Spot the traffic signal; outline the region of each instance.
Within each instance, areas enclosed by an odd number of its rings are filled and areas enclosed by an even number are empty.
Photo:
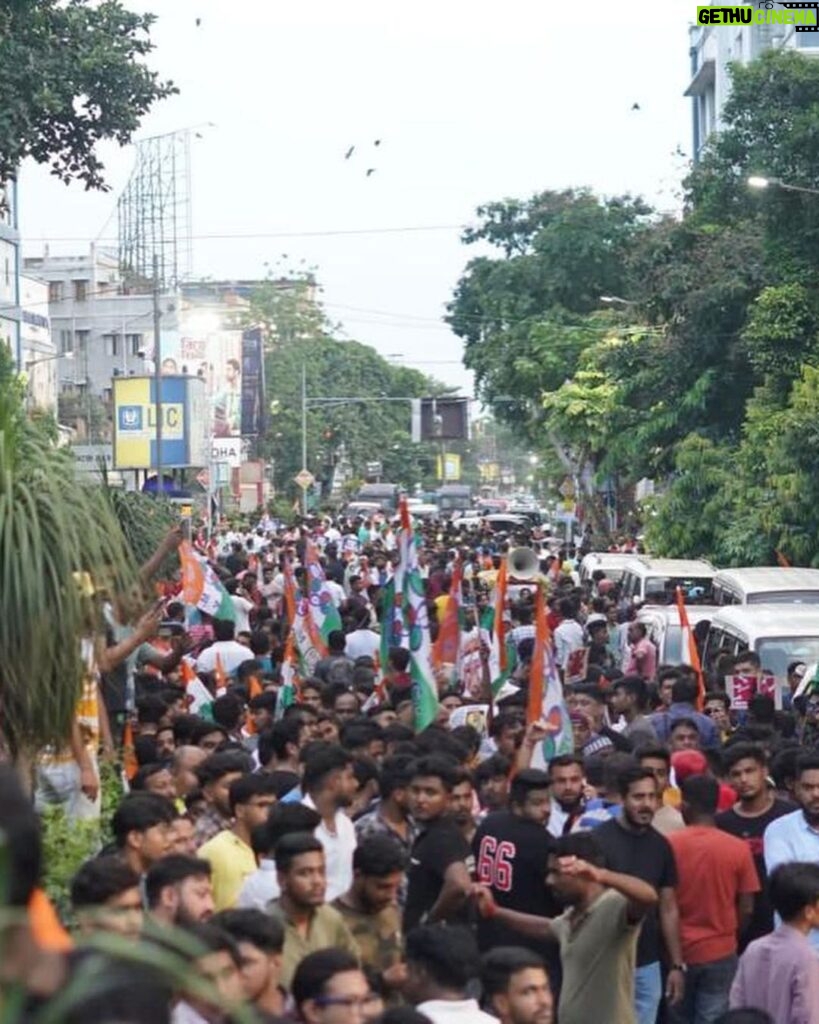
[[[413,401],[412,432],[412,442],[443,440],[469,440],[469,398],[443,397],[418,399]]]

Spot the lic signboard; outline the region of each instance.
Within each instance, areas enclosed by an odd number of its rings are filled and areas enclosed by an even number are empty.
[[[205,465],[206,460],[206,406],[204,400],[204,382],[197,378],[173,375],[161,377],[162,453],[163,468],[182,468]],[[156,379],[152,377],[113,378],[114,418],[114,464],[117,469],[149,469],[156,465]]]

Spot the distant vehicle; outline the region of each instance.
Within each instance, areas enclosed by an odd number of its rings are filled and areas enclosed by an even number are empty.
[[[637,612],[637,621],[644,623],[646,627],[648,638],[654,643],[658,653],[658,664],[690,664],[687,644],[684,640],[677,605],[646,605]],[[687,616],[692,629],[702,620],[710,621],[719,610],[716,606],[692,605],[686,607]]]
[[[469,509],[472,504],[472,489],[468,485],[458,484],[443,484],[436,493],[436,500],[441,512],[450,512],[457,509]]]
[[[484,514],[489,514],[497,512],[505,512],[509,504],[509,500],[501,498],[482,498],[476,502],[476,507]]]
[[[528,519],[532,526],[541,526],[543,522],[542,517],[536,506],[527,504],[520,504],[514,503],[509,505],[506,510],[506,514],[523,516]]]
[[[441,511],[436,504],[418,502],[407,507],[412,517],[424,520],[436,520],[440,517]]]
[[[734,656],[751,649],[759,655],[763,669],[780,678],[785,678],[788,664],[797,660],[809,665],[819,662],[819,608],[811,605],[784,605],[774,604],[735,605],[719,608],[711,620],[705,645],[704,662],[706,670],[714,670],[721,656],[726,654]]]
[[[371,483],[362,485],[355,498],[355,502],[376,503],[382,511],[393,512],[397,509],[400,492],[399,485],[390,483]]]
[[[687,603],[711,603],[713,580],[717,571],[708,561],[697,559],[667,559],[632,556],[624,568],[621,584],[623,597],[637,603],[652,604],[671,604],[675,599],[676,588],[680,587]]]
[[[714,603],[718,605],[747,604],[791,604],[793,603],[819,605],[819,569],[788,567],[751,567],[719,570],[714,578]]]
[[[367,518],[371,517],[382,512],[382,506],[376,502],[352,501],[345,506],[344,511],[346,515],[351,517],[360,516]]]
[[[580,568],[580,578],[582,583],[590,581],[594,572],[601,569],[605,574],[606,578],[616,582],[622,579],[626,566],[634,559],[634,554],[629,554],[609,552],[590,552],[583,558]]]
[[[532,524],[525,516],[519,515],[512,515],[508,513],[498,513],[485,516],[484,520],[489,528],[494,532],[498,532],[513,533],[519,531],[527,531],[531,529]]]

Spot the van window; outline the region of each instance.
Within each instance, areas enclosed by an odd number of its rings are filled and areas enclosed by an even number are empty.
[[[665,632],[665,640],[664,647],[662,651],[662,663],[669,664],[675,665],[687,662],[687,653],[683,655],[683,632],[681,626],[677,625],[668,625]]]
[[[806,637],[767,638],[757,643],[757,653],[759,654],[763,669],[781,677],[786,675],[788,664],[793,661],[802,661],[809,665],[819,662],[819,636]]]
[[[636,576],[631,572],[625,572],[623,579],[623,595],[627,598],[632,598],[638,595],[639,591],[638,588],[639,582]]]
[[[724,631],[718,627],[711,626],[707,635],[704,657],[706,667],[710,670],[714,670],[716,666],[716,662],[721,652],[722,644],[725,637]]]
[[[749,595],[747,600],[749,604],[765,603],[770,604],[789,604],[793,603],[806,604],[819,604],[819,590],[815,591],[791,591],[761,592]]]

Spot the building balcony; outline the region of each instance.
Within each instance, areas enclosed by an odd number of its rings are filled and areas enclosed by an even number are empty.
[[[685,92],[684,95],[692,97],[702,95],[714,87],[716,76],[716,63],[714,59],[705,59],[700,65]]]

